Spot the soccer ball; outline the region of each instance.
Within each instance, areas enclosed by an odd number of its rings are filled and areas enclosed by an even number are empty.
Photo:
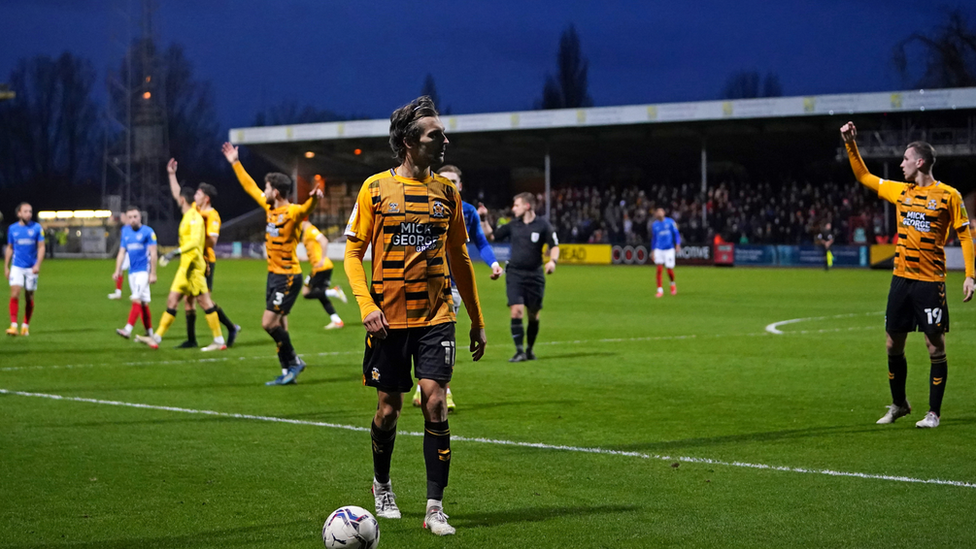
[[[377,521],[371,513],[361,507],[353,506],[343,506],[333,512],[326,520],[322,531],[323,541],[326,547],[333,549],[339,548],[350,549],[375,549],[378,545],[380,533]]]

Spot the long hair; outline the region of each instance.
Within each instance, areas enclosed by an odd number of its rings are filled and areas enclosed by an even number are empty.
[[[390,135],[389,142],[395,158],[401,162],[405,159],[406,151],[405,140],[413,143],[419,141],[420,129],[417,122],[423,117],[437,117],[439,114],[431,98],[425,95],[418,98],[393,112],[390,119]]]

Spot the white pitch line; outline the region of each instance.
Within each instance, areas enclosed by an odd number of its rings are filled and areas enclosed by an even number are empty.
[[[872,313],[856,313],[836,315],[816,317],[799,318],[780,321],[769,324],[765,328],[766,332],[777,335],[781,335],[785,333],[777,328],[780,326],[796,323],[809,321],[835,319],[874,315],[884,313],[874,312]]]
[[[939,479],[925,479],[903,476],[898,476],[798,467],[780,466],[749,462],[716,460],[708,458],[651,454],[629,451],[622,451],[593,447],[580,447],[473,437],[452,436],[452,441],[469,442],[537,449],[652,459],[662,461],[679,462],[797,473],[923,484],[929,484],[969,488],[976,488],[976,483]],[[368,428],[340,424],[246,414],[228,413],[209,410],[200,410],[177,407],[134,403],[0,389],[0,394],[107,405],[240,419],[331,428],[359,432],[367,432]],[[424,434],[420,432],[399,431],[397,434],[414,437],[420,437]]]
[[[6,367],[0,368],[0,372],[13,371],[47,369],[62,369],[85,368],[112,366],[148,366],[178,364],[194,364],[216,362],[241,361],[269,359],[277,359],[275,355],[258,355],[260,356],[222,357],[212,357],[196,359],[179,359],[173,360],[151,361],[113,362],[87,364],[63,365]],[[338,352],[300,353],[300,357],[311,357],[334,356],[351,354],[356,355],[362,354],[362,351],[340,351]]]

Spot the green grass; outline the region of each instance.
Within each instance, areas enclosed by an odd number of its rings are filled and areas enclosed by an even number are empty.
[[[478,364],[460,354],[452,386],[459,408],[450,418],[453,436],[613,450],[647,457],[455,440],[451,482],[444,501],[458,535],[442,540],[421,529],[425,492],[421,437],[399,436],[392,472],[403,521],[380,520],[383,548],[448,547],[970,547],[976,545],[976,488],[731,466],[729,462],[976,483],[976,445],[974,305],[961,305],[961,275],[949,277],[952,329],[947,342],[950,372],[941,428],[923,431],[913,428],[926,409],[928,361],[921,336],[910,336],[908,393],[916,412],[892,426],[875,426],[888,398],[882,315],[890,274],[875,271],[678,268],[680,295],[654,299],[652,268],[561,266],[548,283],[536,363],[508,364],[512,350],[503,281],[491,282],[483,265],[477,267],[489,338],[488,353]],[[324,517],[341,504],[371,508],[369,434],[345,429],[5,394],[0,399],[0,547],[166,548],[317,547]],[[264,387],[279,372],[271,340],[259,327],[264,301],[264,264],[256,261],[221,261],[214,298],[245,330],[234,348],[214,356],[170,348],[183,340],[182,314],[159,350],[154,352],[114,335],[127,316],[128,303],[106,300],[112,267],[108,261],[48,261],[44,265],[31,337],[0,339],[0,389],[130,403],[366,427],[375,405],[375,392],[360,385],[363,336],[355,304],[337,304],[348,328],[325,333],[326,316],[317,302],[298,302],[290,318],[291,339],[310,365],[295,387]],[[173,269],[163,269],[152,313],[157,323]],[[422,431],[422,415],[409,407],[400,422],[401,433]],[[785,335],[771,335],[763,328],[774,321],[826,317],[782,326]],[[725,463],[692,463],[679,458],[706,458]],[[333,280],[347,287],[340,265]],[[200,341],[207,341],[205,322],[200,321]]]

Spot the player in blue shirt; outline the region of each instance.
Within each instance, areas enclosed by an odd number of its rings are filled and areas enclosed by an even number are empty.
[[[157,241],[154,231],[149,227],[142,224],[141,212],[137,206],[129,206],[125,213],[126,224],[122,229],[120,247],[113,276],[117,280],[121,278],[125,260],[128,256],[128,274],[132,305],[127,323],[124,328],[116,330],[117,334],[127,339],[130,337],[134,325],[141,315],[147,336],[151,337],[153,333],[149,304],[151,300],[150,285],[156,283]]]
[[[653,260],[657,267],[656,279],[657,283],[656,298],[664,296],[662,281],[662,271],[666,266],[670,281],[670,295],[677,295],[674,272],[676,251],[680,252],[681,242],[679,231],[677,225],[673,219],[665,216],[664,208],[657,208],[654,213],[655,220],[652,225],[651,236],[651,243],[653,251]]]
[[[7,235],[7,244],[5,248],[4,275],[8,280],[11,289],[10,306],[11,326],[5,332],[12,337],[18,335],[17,326],[20,292],[25,290],[25,316],[19,333],[23,336],[29,336],[29,324],[34,308],[34,294],[36,290],[39,270],[45,254],[45,245],[42,226],[32,220],[32,206],[24,201],[16,209],[18,221],[10,226]]]
[[[471,204],[462,201],[462,212],[465,223],[469,241],[474,243],[478,250],[481,257],[492,270],[491,279],[496,281],[504,272],[497,260],[485,234],[484,227],[490,232],[490,226],[482,222],[476,207]],[[460,193],[462,189],[461,170],[453,165],[443,165],[437,173],[454,183]],[[452,279],[453,308],[456,316],[462,303],[461,297]],[[456,407],[449,383],[446,394],[447,411],[452,412]],[[413,405],[419,408],[422,404],[420,386],[418,385],[413,397]]]

